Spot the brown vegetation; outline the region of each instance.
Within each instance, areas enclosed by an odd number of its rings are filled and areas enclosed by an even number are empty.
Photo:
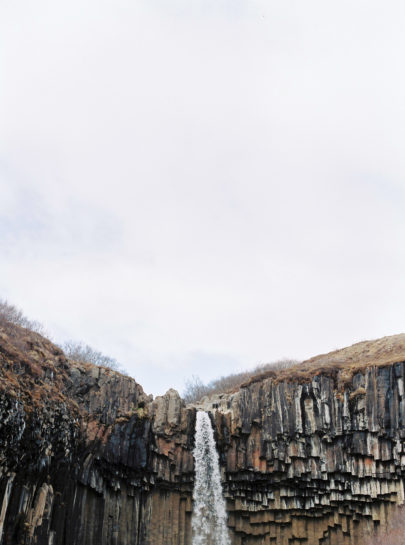
[[[40,322],[28,319],[24,314],[22,310],[0,298],[0,329],[10,337],[13,341],[14,346],[19,347],[24,356],[28,356],[27,362],[29,361],[32,373],[39,375],[41,372],[40,366],[36,365],[32,359],[43,360],[34,353],[29,358],[30,346],[23,341],[29,332],[33,332],[45,337],[46,332],[43,326]],[[85,364],[90,364],[115,370],[125,374],[123,368],[114,358],[105,355],[82,342],[68,341],[58,348],[64,353],[68,359]],[[27,334],[23,334],[21,328],[27,329]]]
[[[75,356],[78,363],[69,362],[61,348],[42,336],[43,328],[37,322],[27,319],[19,309],[1,299],[0,304],[0,392],[7,392],[11,397],[21,400],[28,414],[42,407],[47,400],[58,403],[62,403],[70,406],[73,413],[77,410],[77,404],[68,396],[67,387],[71,382],[69,374],[69,365],[84,368],[96,365],[112,368],[118,366],[114,359],[107,357],[85,345],[70,343],[67,352]]]
[[[352,400],[360,396],[364,396],[366,395],[366,391],[365,388],[361,387],[357,388],[357,389],[350,393],[350,400]]]
[[[204,384],[199,377],[194,375],[187,381],[183,394],[183,399],[188,403],[199,401],[205,396],[220,393],[228,393],[236,390],[247,381],[250,381],[255,379],[259,380],[264,376],[284,369],[288,369],[289,367],[299,365],[298,360],[287,359],[283,359],[275,362],[265,364],[261,364],[250,370],[223,376],[208,383]]]
[[[61,347],[65,354],[70,360],[96,365],[102,367],[104,367],[118,371],[123,372],[122,366],[113,358],[105,355],[86,344],[80,342],[68,341],[61,346]]]
[[[26,328],[16,324],[0,326],[0,391],[6,391],[10,395],[17,398],[24,403],[27,412],[31,412],[35,407],[39,407],[48,399],[65,402],[65,396],[61,393],[67,380],[67,360],[60,349],[42,336]]]
[[[387,366],[393,363],[405,361],[405,334],[399,334],[375,340],[359,342],[351,346],[311,358],[301,363],[295,360],[283,360],[258,366],[252,370],[225,376],[205,384],[196,375],[187,381],[183,394],[185,402],[194,402],[200,400],[203,396],[219,393],[227,393],[271,377],[276,383],[283,382],[289,382],[306,383],[312,380],[314,376],[321,375],[329,377],[335,381],[336,387],[342,391],[352,380],[353,376],[371,366]],[[363,388],[359,388],[351,394],[351,399],[366,394]]]
[[[356,373],[362,372],[369,367],[374,366],[383,367],[398,362],[405,361],[405,334],[399,334],[375,340],[359,342],[351,346],[311,358],[297,365],[290,366],[289,368],[275,371],[271,369],[262,374],[251,377],[241,386],[246,386],[252,383],[268,378],[273,378],[275,382],[291,382],[306,383],[312,380],[314,376],[321,375],[333,378],[338,388],[342,389],[349,384]]]
[[[23,314],[22,310],[13,305],[9,304],[6,300],[0,299],[0,326],[9,330],[15,325],[31,330],[44,336],[45,332],[43,325],[38,322],[34,320],[30,320]]]

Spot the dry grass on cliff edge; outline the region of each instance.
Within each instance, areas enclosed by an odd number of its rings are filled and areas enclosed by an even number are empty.
[[[277,371],[270,370],[260,375],[252,377],[241,386],[243,387],[266,378],[273,378],[275,382],[290,382],[305,383],[310,381],[315,376],[321,374],[332,378],[342,387],[351,382],[353,375],[373,366],[382,367],[405,361],[405,333],[389,336],[374,340],[360,342],[348,347],[313,357],[299,364]]]

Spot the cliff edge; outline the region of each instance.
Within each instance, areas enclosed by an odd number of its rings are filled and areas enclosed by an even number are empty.
[[[36,333],[15,326],[0,329],[0,544],[5,545],[190,545],[193,474],[193,449],[196,406],[186,405],[174,389],[153,400],[135,380],[112,370],[68,360],[60,349]],[[225,494],[233,545],[359,544],[363,534],[388,525],[393,508],[404,501],[405,453],[405,334],[367,342],[310,359],[298,366],[249,380],[236,392],[206,398],[201,406],[209,412],[214,426],[223,474]]]

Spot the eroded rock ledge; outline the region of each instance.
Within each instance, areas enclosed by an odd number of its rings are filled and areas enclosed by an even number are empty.
[[[0,544],[5,545],[191,545],[191,499],[193,479],[193,446],[196,406],[186,406],[174,389],[153,401],[133,379],[103,368],[68,361],[57,347],[38,335],[16,327],[11,331],[0,330]],[[405,408],[404,387],[405,335],[399,335],[312,359],[296,369],[250,381],[237,392],[204,400],[203,408],[212,414],[222,465],[233,545],[284,544],[360,544],[362,534],[388,522],[393,506],[404,501],[405,453]]]

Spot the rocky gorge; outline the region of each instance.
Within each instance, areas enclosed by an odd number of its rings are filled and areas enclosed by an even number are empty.
[[[253,377],[235,391],[203,399],[198,405],[186,404],[174,389],[153,400],[134,379],[110,369],[68,360],[60,349],[42,336],[18,326],[0,329],[0,545],[191,545],[192,492],[194,477],[193,444],[197,408],[207,410],[213,424],[221,468],[232,545],[361,544],[363,535],[387,526],[396,507],[404,502],[405,454],[405,334],[366,342],[315,358],[289,369]]]

